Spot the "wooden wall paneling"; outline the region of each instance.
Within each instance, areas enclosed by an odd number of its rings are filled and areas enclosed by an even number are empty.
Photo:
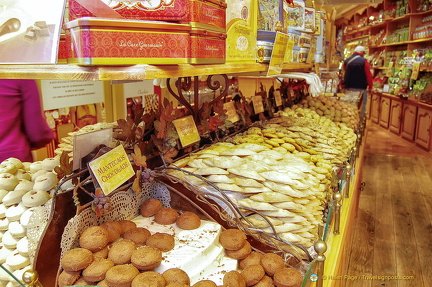
[[[415,143],[429,151],[431,148],[431,138],[432,116],[432,110],[428,110],[424,108],[420,107],[419,106],[418,111],[416,124],[417,128],[415,134]]]
[[[414,105],[408,103],[404,103],[402,113],[402,115],[401,136],[406,139],[412,141],[414,140],[416,126],[417,112],[417,107]]]
[[[381,97],[380,102],[380,110],[379,123],[382,127],[387,128],[388,128],[389,124],[390,112],[390,105],[391,99],[386,97]]]
[[[391,99],[390,110],[389,130],[393,132],[394,133],[399,135],[401,127],[402,104],[401,100],[395,99]]]

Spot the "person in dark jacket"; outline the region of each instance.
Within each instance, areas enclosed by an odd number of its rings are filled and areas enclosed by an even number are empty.
[[[365,47],[361,46],[357,46],[355,49],[353,54],[344,61],[343,67],[345,71],[344,78],[344,86],[346,90],[350,91],[359,91],[363,93],[363,101],[362,114],[364,117],[367,103],[367,92],[371,90],[373,85],[372,80],[373,76],[370,70],[370,65],[368,61],[364,58],[365,52]]]

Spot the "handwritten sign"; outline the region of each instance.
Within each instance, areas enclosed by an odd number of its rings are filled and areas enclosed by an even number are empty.
[[[174,120],[173,123],[179,136],[181,145],[184,147],[189,145],[200,141],[200,136],[199,134],[193,118],[192,116],[188,116],[186,117]]]
[[[276,106],[282,106],[282,100],[281,95],[279,91],[274,91],[274,95],[275,101]]]
[[[253,98],[252,96],[252,101],[255,113],[256,114],[264,112],[264,108],[262,98],[261,96],[254,96]]]
[[[125,150],[121,145],[94,160],[89,163],[89,167],[100,186],[105,195],[109,195],[113,191],[120,186],[134,175],[135,173],[129,160]]]
[[[277,75],[281,74],[285,57],[285,55],[288,43],[289,36],[286,34],[279,32],[277,32],[273,49],[269,65],[269,70],[268,68],[267,76],[273,75]]]
[[[239,116],[236,110],[235,103],[234,101],[229,101],[231,102],[224,103],[223,106],[224,110],[226,111],[227,119],[233,123],[234,123],[240,120]]]

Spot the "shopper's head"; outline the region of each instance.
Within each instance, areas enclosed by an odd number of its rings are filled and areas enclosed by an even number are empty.
[[[366,51],[365,47],[363,46],[357,46],[354,50],[354,52],[356,52],[362,55],[364,55]]]

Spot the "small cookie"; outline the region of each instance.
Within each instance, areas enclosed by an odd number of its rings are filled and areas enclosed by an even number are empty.
[[[253,286],[256,287],[274,287],[274,283],[272,278],[266,275],[264,275],[262,279],[257,283]]]
[[[134,266],[140,270],[143,271],[151,270],[159,266],[162,260],[162,252],[158,249],[154,247],[147,246],[143,246],[134,251],[131,257],[131,261]]]
[[[105,279],[97,283],[97,287],[109,287],[109,286]]]
[[[86,280],[85,280],[81,275],[74,284],[76,286],[90,286],[94,285],[93,282],[90,282]]]
[[[47,192],[56,186],[58,182],[58,180],[55,174],[51,172],[46,173],[36,178],[35,182],[34,183],[33,189],[37,191],[45,191]]]
[[[228,250],[238,250],[243,247],[246,243],[247,242],[246,238],[246,234],[242,231],[238,229],[227,229],[222,232],[221,233],[219,237],[219,241],[224,248]]]
[[[187,273],[183,270],[179,268],[170,268],[163,272],[162,275],[163,276],[165,280],[167,285],[171,283],[174,283],[185,284],[190,287],[190,279]]]
[[[153,271],[146,271],[136,276],[132,282],[132,287],[163,287],[167,284],[164,278],[160,273]]]
[[[265,271],[269,276],[273,276],[277,270],[279,270],[285,267],[285,263],[282,257],[274,253],[265,253],[261,259],[261,264],[263,267]]]
[[[93,252],[99,251],[107,246],[108,242],[109,235],[108,231],[104,228],[99,226],[92,226],[84,230],[80,237],[79,242],[80,246],[89,250]]]
[[[50,171],[54,170],[55,167],[60,165],[60,162],[58,158],[46,158],[42,160],[42,168],[45,170]]]
[[[248,256],[240,261],[239,264],[240,269],[244,269],[248,266],[253,265],[260,264],[261,260],[261,259],[263,256],[264,255],[260,253],[255,251],[252,251]]]
[[[140,214],[144,217],[150,217],[155,215],[157,211],[158,211],[162,208],[162,204],[160,200],[153,198],[151,198],[144,201],[140,208]]]
[[[1,269],[0,267],[0,282],[5,281],[6,281],[6,282],[10,280],[10,276],[5,270],[4,272],[3,268],[5,269],[9,271],[11,274],[14,271],[10,266],[6,264],[2,264],[3,269],[2,267]]]
[[[136,223],[130,220],[121,220],[117,222],[120,224],[121,228],[121,234],[123,234],[132,229],[137,227]]]
[[[42,165],[42,161],[34,161],[36,162],[32,162],[29,166],[29,170],[32,174],[35,173],[40,170],[43,169]]]
[[[67,271],[77,271],[82,270],[88,267],[93,261],[93,254],[90,250],[83,248],[74,248],[65,253],[60,263],[62,268]]]
[[[192,287],[217,287],[216,283],[210,280],[201,280],[192,285]]]
[[[102,249],[99,251],[94,252],[93,254],[94,260],[102,259],[106,259],[108,257],[109,249],[107,245],[106,247]]]
[[[191,230],[199,228],[201,224],[201,220],[198,215],[192,212],[187,211],[183,213],[178,217],[176,221],[176,225],[180,228],[186,230]]]
[[[25,194],[29,191],[27,190],[18,190],[16,191],[12,191],[7,194],[3,199],[3,205],[5,205],[7,207],[11,206],[15,204],[19,204],[20,203],[23,196]]]
[[[19,169],[15,174],[15,176],[19,179],[24,179],[32,181],[31,180],[31,173],[30,173],[27,171],[23,169]]]
[[[26,207],[21,203],[17,204],[19,205],[15,205],[11,206],[6,210],[5,215],[9,220],[11,222],[15,221],[19,221],[21,216],[28,208]]]
[[[1,219],[0,220],[0,230],[3,231],[8,230],[8,227],[10,223],[8,219],[5,217]]]
[[[0,164],[10,164],[14,165],[17,169],[23,168],[24,167],[23,163],[20,159],[12,157],[6,159]]]
[[[0,204],[0,218],[4,218],[5,217],[5,213],[7,208],[2,204]]]
[[[39,190],[39,191],[32,190],[28,192],[22,197],[22,202],[24,206],[29,207],[35,207],[40,206],[46,203],[50,198],[50,196],[48,192]]]
[[[15,249],[12,249],[5,247],[1,242],[0,247],[0,264],[4,264],[6,261],[6,259],[10,253],[11,254],[14,250]]]
[[[243,247],[238,250],[225,250],[227,256],[234,259],[240,260],[245,258],[252,252],[252,248],[249,242],[247,240],[246,242],[243,246]]]
[[[31,181],[35,182],[38,177],[42,175],[44,175],[48,173],[48,171],[44,170],[38,170],[37,172],[33,173],[32,173],[31,177]]]
[[[179,216],[178,212],[172,208],[168,207],[167,208],[163,208],[156,212],[156,213],[154,216],[154,221],[159,224],[166,225],[174,224]]]
[[[124,239],[114,243],[109,250],[108,255],[108,259],[110,259],[117,265],[130,263],[132,254],[136,249],[136,245],[132,240]],[[96,280],[94,281],[99,281],[103,279],[98,279],[100,280]]]
[[[223,286],[230,287],[246,287],[246,283],[242,275],[237,271],[233,270],[226,273],[223,278]]]
[[[80,276],[81,272],[79,271],[74,271],[70,272],[63,270],[59,275],[57,280],[59,287],[71,286],[72,285],[77,281]]]
[[[102,227],[106,228],[108,232],[108,242],[110,243],[115,241],[120,237],[122,230],[120,224],[117,222],[112,221],[108,221],[100,225]]]
[[[241,274],[245,280],[246,286],[251,286],[256,284],[264,277],[265,273],[264,268],[260,265],[250,265],[241,271]]]
[[[274,277],[274,283],[276,287],[299,287],[301,286],[303,281],[303,277],[299,271],[293,268],[282,268],[275,272]]]
[[[139,273],[138,269],[134,266],[130,264],[125,264],[121,265],[117,265],[111,268],[107,271],[105,279],[108,284],[108,286],[113,287],[130,287],[133,280]]]
[[[155,233],[148,238],[145,245],[155,247],[162,251],[162,252],[166,252],[172,250],[174,247],[175,241],[173,236],[169,234],[165,233]]]
[[[16,247],[17,251],[23,256],[27,256],[29,255],[28,250],[28,239],[27,237],[23,237],[17,242]]]
[[[12,253],[8,255],[8,256],[6,259],[6,264],[8,265],[15,270],[18,270],[30,265],[30,261],[29,257],[25,256],[23,256],[16,251]]]
[[[16,239],[11,235],[9,231],[6,231],[3,236],[2,238],[2,242],[4,246],[10,249],[15,249],[17,244],[17,239]]]
[[[3,201],[4,196],[9,193],[9,191],[5,189],[0,189],[0,203],[4,202]]]
[[[8,162],[4,162],[0,163],[0,173],[8,173],[15,174],[17,172],[18,168],[17,166],[12,163]]]
[[[150,231],[148,229],[140,227],[136,227],[136,228],[131,229],[123,234],[123,238],[126,239],[132,240],[134,242],[139,245],[143,245],[147,243],[146,242],[151,235]]]
[[[16,177],[16,176],[10,173],[0,173],[0,189],[4,189],[10,191],[14,190],[15,186],[19,183],[19,181]]]
[[[35,183],[30,180],[24,179],[19,179],[19,181],[17,185],[15,186],[14,191],[22,190],[29,191],[33,189],[34,184]]]
[[[20,224],[25,228],[29,227],[28,226],[29,221],[34,211],[34,208],[29,208],[21,215],[20,220]]]
[[[10,223],[8,229],[11,234],[14,238],[19,239],[23,238],[26,234],[26,229],[17,221],[15,221]]]
[[[96,261],[95,261],[82,271],[82,275],[85,280],[89,282],[97,282],[105,279],[105,276],[108,270],[115,265],[113,261],[109,259],[101,259]]]

